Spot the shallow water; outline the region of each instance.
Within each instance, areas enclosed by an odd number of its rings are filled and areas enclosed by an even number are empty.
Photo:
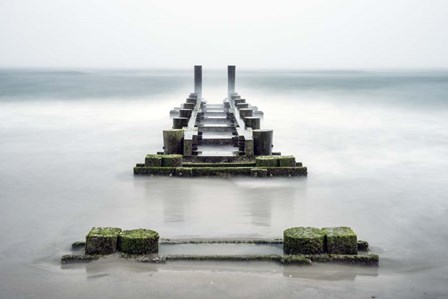
[[[274,129],[274,150],[297,156],[309,170],[308,178],[256,180],[245,178],[219,179],[193,179],[133,177],[132,168],[135,163],[142,162],[145,154],[162,150],[162,129],[170,127],[169,110],[181,103],[192,88],[192,73],[180,71],[72,71],[68,72],[2,70],[0,75],[0,232],[3,237],[0,246],[0,298],[92,298],[97,297],[120,298],[166,297],[201,298],[269,298],[301,295],[316,298],[423,298],[448,298],[448,262],[444,250],[448,245],[448,184],[448,72],[245,72],[237,76],[237,90],[249,102],[265,112],[262,127]],[[287,227],[300,226],[351,226],[381,257],[380,268],[319,265],[308,267],[283,266],[272,263],[202,263],[177,262],[164,265],[141,265],[112,258],[86,265],[60,267],[59,258],[69,251],[71,242],[82,239],[91,226],[148,227],[156,230],[165,238],[245,238],[278,238]],[[204,96],[211,102],[219,102],[226,91],[225,72],[204,72]]]

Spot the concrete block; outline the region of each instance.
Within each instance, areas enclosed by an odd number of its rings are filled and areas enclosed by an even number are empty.
[[[156,231],[145,229],[137,229],[133,230],[124,230],[119,234],[118,249],[121,252],[131,254],[149,254],[158,252],[158,245],[159,235]]]
[[[162,165],[162,156],[160,155],[148,154],[145,158],[145,162],[144,166],[147,167],[161,167]]]
[[[118,235],[121,231],[121,228],[107,227],[93,227],[86,237],[86,248],[85,250],[86,254],[110,254],[116,252],[117,248]]]
[[[358,252],[357,236],[350,227],[328,227],[322,229],[326,236],[326,252],[332,254],[357,254]]]
[[[295,167],[296,165],[296,161],[294,156],[278,156],[279,166],[280,167]]]
[[[251,172],[251,176],[254,177],[267,177],[267,169],[259,168],[254,168],[250,170]]]
[[[307,168],[305,167],[267,167],[268,175],[274,177],[278,176],[283,177],[287,177],[306,176],[307,174]]]
[[[255,158],[256,163],[256,167],[277,167],[279,166],[278,161],[278,157],[274,156],[259,156]]]
[[[154,175],[167,176],[171,176],[175,175],[176,171],[176,167],[134,167],[134,174],[139,175]]]
[[[162,167],[181,167],[182,165],[182,160],[183,156],[178,154],[173,154],[169,155],[162,155]]]
[[[319,254],[324,252],[325,248],[325,233],[321,229],[310,227],[294,227],[288,229],[284,231],[284,245],[283,249],[286,254]]]
[[[192,168],[188,167],[179,167],[177,168],[176,169],[176,176],[183,177],[192,177],[193,175],[193,173]]]

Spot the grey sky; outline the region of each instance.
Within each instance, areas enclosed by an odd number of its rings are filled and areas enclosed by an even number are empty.
[[[0,67],[155,67],[184,68],[198,63],[208,67],[221,67],[230,63],[250,68],[448,68],[448,0],[294,0],[257,1],[231,0],[220,1],[204,0],[157,1],[145,0],[0,0]]]

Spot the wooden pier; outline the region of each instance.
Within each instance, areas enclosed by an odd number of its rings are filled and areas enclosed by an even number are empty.
[[[273,152],[273,130],[260,128],[263,114],[256,106],[251,105],[235,91],[236,66],[228,66],[228,86],[227,97],[220,103],[208,103],[202,96],[202,66],[194,66],[194,92],[189,95],[181,106],[169,112],[172,119],[172,129],[163,130],[163,152],[147,155],[144,163],[138,163],[134,169],[134,174],[147,175],[185,176],[189,177],[202,176],[247,176],[260,177],[283,176],[302,176],[307,175],[307,169],[292,156],[283,156],[278,152]]]

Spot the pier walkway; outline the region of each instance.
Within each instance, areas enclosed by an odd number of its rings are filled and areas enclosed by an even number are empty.
[[[281,156],[281,152],[273,152],[273,130],[267,129],[261,129],[263,114],[257,107],[251,105],[235,91],[236,66],[228,66],[228,86],[227,97],[223,99],[222,103],[208,103],[202,95],[202,66],[194,66],[194,92],[190,94],[182,105],[170,111],[173,125],[171,129],[163,130],[163,152],[159,152],[155,155],[148,155],[145,160],[145,164],[138,164],[134,169],[134,174],[197,176],[224,175],[281,176],[298,176],[307,174],[307,168],[302,166],[301,162],[296,162],[294,156]]]

